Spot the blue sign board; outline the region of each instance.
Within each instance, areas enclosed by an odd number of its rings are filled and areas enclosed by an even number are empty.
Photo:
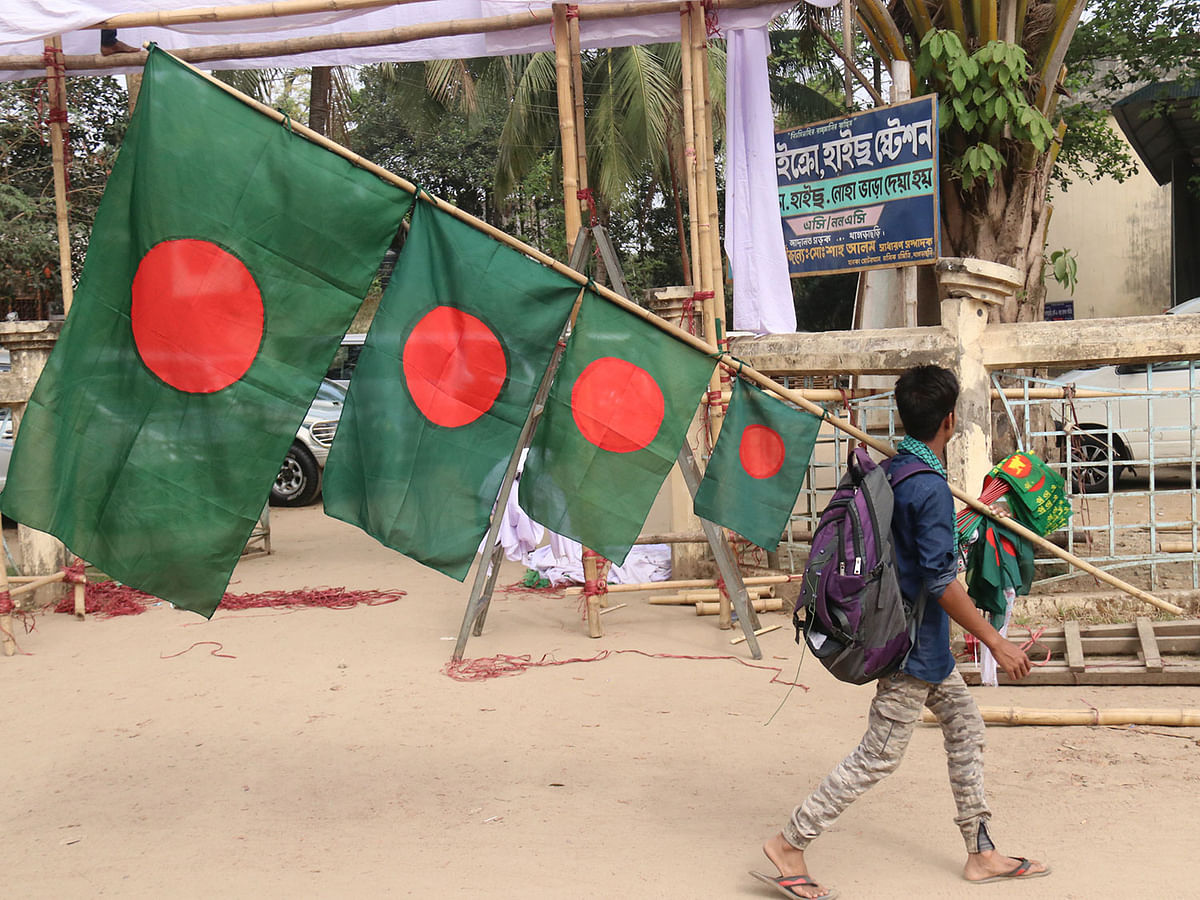
[[[776,158],[780,208],[790,274],[796,276],[933,263],[939,253],[938,135],[936,95],[928,96],[776,133]]]
[[[1055,321],[1074,320],[1074,304],[1072,299],[1067,301],[1050,302],[1044,303],[1044,321]]]

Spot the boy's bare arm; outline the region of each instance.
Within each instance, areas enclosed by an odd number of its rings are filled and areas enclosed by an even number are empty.
[[[1000,667],[1012,681],[1018,680],[1029,673],[1030,665],[1027,655],[1002,636],[979,612],[961,582],[954,580],[937,601],[953,620],[981,641],[992,653]]]

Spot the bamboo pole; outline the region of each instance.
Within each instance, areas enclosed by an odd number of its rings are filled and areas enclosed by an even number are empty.
[[[569,43],[565,3],[554,3],[553,8],[553,32],[554,40],[558,115],[563,171],[563,193],[567,256],[571,255],[581,226],[580,207],[576,197],[579,187],[576,146],[575,120],[573,112],[572,89],[569,61]]]
[[[775,624],[760,628],[754,631],[755,637],[778,630],[784,626]],[[747,639],[744,634],[736,637],[730,640],[730,644],[736,645],[745,642]]]
[[[377,165],[298,123],[289,122],[292,131],[358,165],[476,229],[513,248],[583,286],[590,282],[587,276],[574,270],[538,249],[416,187],[413,183]],[[885,456],[895,455],[893,448],[847,421],[827,414],[825,410],[797,392],[780,385],[769,377],[721,352],[718,361],[736,370],[738,374],[792,402]],[[1010,518],[1003,517],[1001,524],[1052,555],[1143,601],[1176,615],[1182,614],[1183,610],[1121,580],[1058,547]],[[593,285],[592,289],[600,296],[687,345],[707,354],[714,352],[708,344],[602,285]],[[193,67],[194,71],[213,85],[280,123],[286,121],[284,115]],[[978,499],[951,485],[952,494],[965,504],[993,521],[997,520],[996,514]],[[666,583],[650,583],[634,590],[662,588]],[[717,583],[712,580],[690,586],[708,586]],[[746,578],[746,583],[781,583],[756,581]],[[791,576],[780,576],[781,581],[793,580]]]
[[[748,602],[757,613],[782,610],[783,602],[781,598],[754,598]],[[701,600],[695,602],[696,616],[720,615],[722,605],[721,601],[707,601]]]
[[[625,584],[608,584],[608,593],[629,592],[649,590],[681,589],[714,587],[718,584],[715,579],[685,579],[654,582]],[[748,586],[786,583],[800,580],[802,575],[774,575],[770,576],[752,576],[744,578],[743,582]],[[564,595],[579,595],[585,589],[581,586],[573,586],[564,589]]]
[[[54,583],[63,582],[66,572],[60,571],[46,575],[37,577],[15,588],[10,591],[11,596],[15,597],[18,595],[31,592],[39,588]],[[7,577],[5,581],[7,584]]]
[[[991,724],[1060,726],[1073,725],[1147,725],[1178,727],[1189,727],[1200,726],[1200,709],[1160,709],[1128,708],[1073,710],[1006,707],[979,707],[984,721]],[[921,721],[928,723],[937,721],[930,711],[924,710]]]
[[[81,30],[113,29],[143,27],[171,27],[189,24],[240,21],[263,18],[285,18],[290,16],[326,12],[366,11],[371,9],[415,3],[423,0],[276,0],[278,1],[219,7],[199,7],[177,10],[119,14],[89,26],[83,26]]]
[[[73,288],[68,201],[66,185],[65,124],[67,116],[66,91],[61,38],[57,36],[44,40],[47,62],[47,92],[49,99],[49,117],[57,236],[59,252],[61,290],[65,315],[69,313],[73,298]]]
[[[691,45],[691,12],[688,2],[680,5],[681,37],[681,60],[684,157],[684,178],[687,190],[691,276],[693,292],[701,291],[701,256],[698,224],[699,216],[696,174],[696,150],[693,101],[694,87],[693,61],[689,49]]]
[[[2,642],[4,656],[11,656],[15,654],[16,646],[12,613],[14,608],[9,586],[9,577],[6,564],[0,563],[0,642]]]
[[[523,12],[497,16],[428,23],[373,31],[311,36],[284,40],[226,44],[203,47],[180,48],[172,53],[180,59],[194,64],[226,60],[279,57],[329,50],[391,45],[438,37],[488,33],[552,24],[554,14],[548,9],[536,9]],[[661,14],[677,10],[677,0],[650,0],[642,2],[585,5],[580,8],[580,20],[594,21]],[[125,68],[144,63],[146,55],[142,53],[107,56],[99,54],[66,55],[63,59],[67,70]],[[34,55],[18,55],[0,58],[0,71],[14,71],[45,68],[42,57]],[[721,7],[728,9],[748,9],[770,4],[771,0],[722,0]]]
[[[589,191],[587,146],[586,139],[585,104],[582,67],[580,30],[577,6],[573,15],[568,15],[566,19],[572,91],[574,105],[573,114],[575,134],[579,191]],[[581,218],[591,224],[590,209],[587,199],[577,198]]]

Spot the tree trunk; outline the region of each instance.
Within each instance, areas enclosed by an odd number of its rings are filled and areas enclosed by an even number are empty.
[[[330,103],[331,81],[331,67],[325,66],[314,66],[311,71],[310,86],[309,119],[309,127],[318,133],[324,135],[328,133]]]

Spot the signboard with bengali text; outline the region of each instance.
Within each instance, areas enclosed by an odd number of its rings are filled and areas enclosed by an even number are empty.
[[[780,207],[790,275],[799,276],[933,263],[939,254],[938,134],[936,94],[776,133],[776,160]]]

